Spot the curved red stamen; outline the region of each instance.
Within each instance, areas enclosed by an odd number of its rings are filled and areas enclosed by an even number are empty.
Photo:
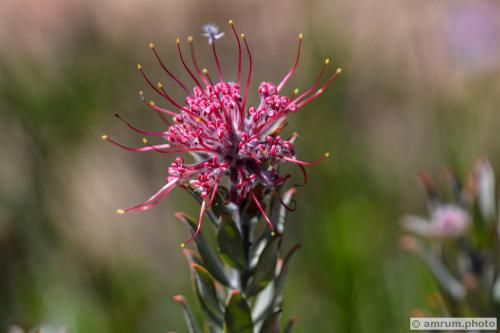
[[[287,205],[283,200],[278,191],[274,190],[273,191],[273,192],[279,201],[283,208],[284,207],[286,210],[291,211],[295,211],[296,209],[295,205],[293,208],[292,208]]]
[[[216,182],[212,191],[212,193],[209,204],[209,207],[211,207],[217,191],[221,178],[220,176],[219,178]]]
[[[262,214],[266,221],[272,233],[273,235],[274,233],[274,228],[272,224],[272,223],[262,207],[259,201],[252,189],[251,193],[250,191],[253,200]]]
[[[189,110],[184,107],[181,106],[173,100],[172,100],[168,94],[163,90],[158,89],[150,80],[148,76],[146,75],[142,69],[142,66],[138,66],[138,68],[141,74],[150,87],[157,93],[162,97],[163,97],[173,104],[175,106],[180,109],[184,111],[189,112]],[[162,87],[161,83],[159,85]]]
[[[178,115],[174,112],[163,108],[157,107],[155,103],[152,101],[147,102],[145,98],[144,99],[144,95],[143,91],[139,91],[139,94],[142,102],[147,106],[152,109],[156,111],[156,113],[160,118],[165,125],[170,126],[171,122],[167,120],[163,114],[164,113],[173,116]]]
[[[108,141],[117,146],[121,148],[129,151],[138,152],[143,152],[156,150],[160,148],[168,148],[172,145],[168,144],[163,144],[161,145],[144,147],[134,148],[126,146],[112,139],[107,136],[102,136],[102,140]]]
[[[167,126],[171,126],[171,122],[167,120],[165,116],[160,111],[156,110],[155,109],[155,114],[157,114],[161,121]]]
[[[241,74],[242,56],[241,45],[237,32],[235,28],[234,23],[231,19],[229,22],[229,23],[231,27],[238,45],[238,71],[237,82],[238,86],[240,86],[241,80]]]
[[[280,91],[293,74],[297,67],[299,62],[301,50],[301,48],[303,36],[302,34],[299,34],[298,40],[299,38],[297,51],[296,58],[294,64],[290,70],[277,87],[278,92]]]
[[[155,136],[165,136],[165,132],[160,132],[144,131],[134,126],[129,122],[124,119],[117,113],[113,114],[121,121],[126,124],[129,128],[136,132],[144,135]]]
[[[200,145],[207,149],[212,150],[210,151],[215,151],[215,147],[211,146],[210,146],[204,142],[206,141],[203,140],[203,136],[200,135],[198,138]]]
[[[176,76],[172,74],[164,64],[161,59],[153,43],[149,43],[151,44],[149,45],[153,52],[160,65],[162,68],[179,86],[189,95],[190,93],[188,89],[186,87]]]
[[[248,57],[249,61],[249,68],[248,73],[247,80],[244,93],[244,97],[242,106],[242,110],[246,110],[246,104],[248,95],[249,87],[251,82],[251,78],[252,70],[253,66],[251,53],[247,42],[245,34],[241,34],[241,36],[244,42]]]
[[[191,238],[181,244],[181,247],[184,247],[194,240],[198,235],[201,229],[203,220],[203,216],[205,211],[206,204],[206,200],[203,200],[201,207],[197,228],[195,232]]]
[[[190,51],[190,53],[193,65],[198,75],[206,86],[208,86],[208,83],[205,77],[203,76],[198,64],[196,57],[194,48],[194,44],[192,36],[190,36],[189,38],[188,36],[188,40]]]
[[[149,78],[144,72],[141,65],[138,65],[138,67],[139,71],[144,79],[151,88],[159,95],[163,97],[164,97],[162,92],[153,84]]]
[[[182,106],[176,102],[168,95],[163,86],[164,85],[159,82],[158,85],[163,97],[164,97],[175,106],[183,111],[184,111],[189,114],[193,113],[192,112],[192,111]],[[155,108],[156,110],[156,106],[152,106]],[[157,108],[160,109],[162,108]],[[160,112],[162,112],[161,110]]]
[[[303,161],[288,157],[284,156],[283,159],[285,159],[285,160],[299,165],[303,165],[307,166],[314,165],[320,162],[326,158],[328,158],[330,154],[329,153],[325,153],[324,156],[316,160],[309,162]]]
[[[217,43],[213,42],[212,44],[212,48],[213,54],[217,69],[219,78],[219,81],[222,82],[224,81],[221,67],[218,57],[215,45]]]
[[[158,112],[159,113],[167,114],[173,117],[177,115],[178,114],[170,110],[159,107],[157,105],[150,102],[148,102],[144,101],[144,105],[145,104],[150,108]],[[170,125],[170,122],[167,123]]]
[[[330,77],[325,84],[312,95],[307,98],[298,104],[297,103],[297,108],[299,108],[319,96],[331,83],[336,77],[337,75],[341,73],[341,68],[337,69],[335,73],[330,76]]]
[[[302,186],[306,184],[307,184],[308,180],[308,177],[307,172],[304,166],[300,164],[296,164],[301,170],[302,173],[304,178],[304,181],[302,185],[296,185],[298,186]]]
[[[300,95],[294,100],[293,99],[293,103],[297,103],[306,96],[314,90],[319,83],[328,65],[329,61],[329,59],[327,59],[324,64],[316,80],[312,86],[306,91]]]
[[[130,208],[123,210],[118,210],[118,213],[122,214],[134,211],[141,210],[146,210],[152,207],[161,201],[171,190],[175,188],[175,187],[179,181],[179,179],[173,179],[164,186],[157,192],[147,200],[140,204]]]
[[[180,46],[180,40],[178,37],[176,43],[177,45],[178,53],[183,66],[188,73],[199,88],[203,90],[203,88],[199,81],[196,78],[185,62],[185,60],[184,60]]]
[[[148,143],[145,143],[150,147],[154,150],[154,151],[165,154],[181,153],[188,152],[216,152],[215,150],[199,147],[188,148],[173,150],[167,151],[159,149],[159,145],[154,146]]]

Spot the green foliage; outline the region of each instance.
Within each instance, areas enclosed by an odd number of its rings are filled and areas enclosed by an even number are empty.
[[[277,311],[275,312],[270,314],[264,322],[260,330],[260,333],[279,333],[280,331],[280,321],[281,311]]]
[[[173,300],[181,304],[185,320],[188,327],[189,333],[200,333],[202,332],[197,323],[196,322],[191,310],[190,309],[185,300],[184,297],[180,296],[181,295],[177,295],[173,297]]]
[[[275,274],[278,255],[279,237],[273,237],[267,244],[259,257],[258,263],[254,269],[254,273],[245,291],[248,295],[254,295],[260,292],[267,286],[269,282],[275,278]]]
[[[231,293],[227,306],[226,306],[224,320],[224,333],[253,333],[253,324],[251,316],[251,311],[244,297],[238,292],[235,291]]]
[[[221,199],[219,203],[225,205],[216,207],[212,213],[220,219],[214,225],[213,232],[216,233],[217,245],[211,246],[200,233],[195,242],[197,251],[185,249],[184,254],[191,266],[195,292],[199,302],[205,325],[210,332],[241,333],[281,333],[280,326],[282,292],[292,256],[298,248],[298,245],[289,251],[277,270],[283,234],[273,237],[268,229],[262,234],[257,227],[260,222],[253,207],[244,202],[236,210],[233,204],[225,204],[223,189],[218,195]],[[183,213],[175,214],[186,225],[190,234],[194,233],[196,226],[193,220]],[[188,310],[184,306],[184,311],[188,327],[195,327],[192,315],[186,314]],[[262,196],[266,206],[271,210],[280,207],[272,207],[271,196]],[[212,274],[214,263],[217,263],[218,275]],[[256,307],[258,300],[263,303],[258,314]],[[218,247],[219,251],[214,251],[212,247]],[[284,215],[280,214],[279,218],[284,220]],[[292,198],[288,194],[287,201]],[[280,205],[275,200],[274,205]],[[224,277],[223,281],[218,276]],[[291,325],[286,329],[291,330]]]
[[[223,267],[222,262],[216,253],[209,245],[206,241],[202,233],[201,232],[195,240],[197,246],[201,257],[208,270],[216,277],[218,278],[220,282],[226,285],[229,285],[229,281],[226,273]],[[193,218],[185,214],[181,213],[176,213],[176,217],[184,223],[188,228],[191,234],[195,233],[197,225]]]
[[[236,224],[230,216],[226,215],[222,215],[219,229],[217,233],[217,240],[220,254],[224,260],[229,266],[239,270],[245,269],[246,263],[243,240],[239,230]]]
[[[208,271],[201,266],[196,264],[192,264],[194,280],[195,290],[200,303],[202,309],[207,319],[211,321],[213,325],[220,327],[222,324],[222,308],[219,302],[218,297],[216,293],[215,286],[215,282],[213,278]]]

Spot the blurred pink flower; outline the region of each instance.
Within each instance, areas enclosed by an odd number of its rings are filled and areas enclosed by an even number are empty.
[[[450,205],[440,205],[433,211],[429,220],[415,216],[407,216],[403,218],[402,225],[406,230],[426,238],[455,238],[464,234],[470,223],[470,215],[463,209],[456,205],[448,204]]]
[[[445,19],[447,38],[452,59],[457,63],[458,67],[474,71],[479,71],[490,70],[498,65],[498,54],[500,51],[500,21],[498,18],[500,11],[500,7],[496,1],[484,0],[460,3],[452,5]]]

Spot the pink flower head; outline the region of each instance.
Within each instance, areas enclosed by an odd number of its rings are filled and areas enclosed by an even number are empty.
[[[460,207],[455,205],[443,205],[436,208],[431,217],[431,222],[435,227],[438,234],[442,236],[457,237],[462,235],[466,230],[469,225],[470,217],[466,211]]]
[[[255,105],[247,105],[247,101],[253,66],[251,54],[245,34],[238,35],[232,20],[228,22],[234,35],[238,50],[238,69],[236,82],[229,81],[224,78],[215,44],[223,35],[216,26],[208,25],[204,27],[204,34],[208,39],[218,74],[214,79],[206,69],[200,69],[194,50],[192,37],[188,38],[191,59],[193,68],[188,67],[182,52],[179,37],[176,43],[181,64],[193,82],[192,90],[188,89],[188,85],[182,82],[164,65],[154,44],[149,44],[160,65],[173,82],[186,92],[187,96],[183,102],[178,102],[172,99],[162,83],[153,84],[139,64],[138,69],[146,82],[158,95],[173,106],[173,110],[161,107],[152,102],[146,102],[141,91],[143,102],[158,113],[169,128],[163,132],[149,132],[141,130],[116,115],[134,131],[147,136],[163,138],[167,143],[157,144],[150,144],[148,139],[143,139],[144,146],[137,148],[126,147],[105,135],[101,137],[126,150],[139,152],[154,151],[163,154],[174,154],[191,153],[196,161],[189,163],[181,156],[177,156],[168,169],[168,175],[164,186],[145,202],[118,212],[123,213],[148,209],[160,202],[172,189],[181,184],[189,184],[203,198],[197,231],[192,238],[183,244],[184,245],[194,239],[200,230],[204,211],[211,205],[219,184],[227,177],[230,188],[230,200],[236,204],[248,197],[252,199],[260,210],[272,230],[272,225],[254,192],[255,186],[260,185],[276,193],[276,189],[282,185],[288,177],[278,175],[278,165],[284,162],[290,162],[299,166],[307,180],[304,166],[317,162],[305,162],[296,159],[294,145],[297,135],[293,134],[287,138],[277,135],[286,124],[287,116],[319,96],[340,72],[340,68],[330,75],[323,85],[317,88],[330,60],[326,59],[317,79],[309,89],[299,95],[297,89],[288,97],[283,91],[283,87],[295,71],[298,64],[303,36],[299,35],[296,59],[291,69],[279,83],[263,82],[258,86],[259,103]],[[242,89],[242,43],[248,59],[248,69],[245,80],[244,89]]]
[[[406,216],[402,222],[405,229],[424,237],[440,239],[441,238],[455,238],[464,234],[470,224],[470,215],[462,208],[456,205],[450,204],[440,205],[433,210],[429,220],[414,216]]]

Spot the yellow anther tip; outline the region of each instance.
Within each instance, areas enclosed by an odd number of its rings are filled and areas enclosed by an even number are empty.
[[[277,234],[274,232],[275,231],[271,232],[271,236],[273,237]]]
[[[185,243],[181,243],[180,246],[181,248],[185,248],[186,244]]]
[[[148,144],[149,142],[147,138],[142,138],[142,142],[145,144]]]
[[[241,33],[240,36],[243,40],[244,39],[246,38],[246,34],[245,33]]]
[[[157,83],[158,88],[162,88],[163,86],[164,85],[160,82]]]
[[[152,101],[149,101],[149,105],[151,106],[155,106],[156,105],[154,101],[150,100]]]
[[[234,23],[234,22],[231,18],[228,22],[229,25],[233,25]]]
[[[117,209],[116,212],[118,214],[123,215],[125,212],[125,210],[121,209]]]
[[[331,153],[327,152],[324,154],[325,158],[327,158],[331,155],[329,154]]]
[[[192,41],[193,43],[193,36],[188,36],[187,41],[191,43]]]
[[[304,38],[303,32],[302,34],[301,32],[298,36],[298,39],[301,40]]]
[[[336,71],[337,74],[340,74],[342,72],[342,68],[338,68]]]
[[[208,75],[208,69],[204,68],[202,69],[202,73],[206,75],[207,73]]]
[[[137,64],[137,69],[140,70],[142,69],[142,65],[141,64]]]
[[[107,140],[108,138],[108,136],[106,135],[102,135],[101,138],[103,140]]]
[[[295,93],[293,94],[298,94],[299,92],[299,88],[295,88],[293,92]]]
[[[176,39],[176,43],[179,44],[180,44],[180,37],[177,37]]]
[[[325,59],[325,64],[329,64],[330,63],[330,59],[328,58]]]
[[[155,44],[151,42],[149,44],[149,48],[151,48],[151,49],[155,48]]]

